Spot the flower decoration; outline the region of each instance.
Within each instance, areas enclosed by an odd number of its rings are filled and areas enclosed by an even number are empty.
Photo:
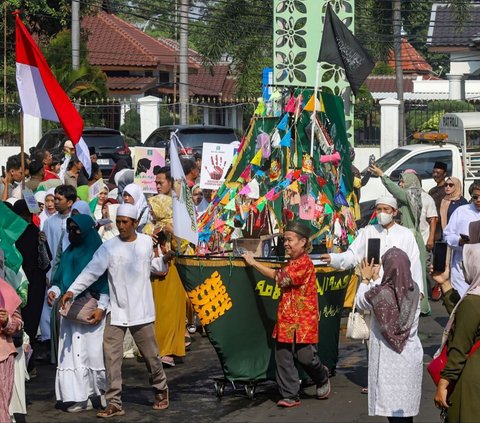
[[[301,18],[295,21],[293,17],[291,17],[287,20],[281,17],[277,17],[277,23],[280,28],[276,30],[276,34],[279,36],[276,42],[276,45],[279,49],[287,44],[289,48],[293,48],[295,44],[296,45],[301,48],[306,48],[307,44],[305,38],[306,32],[303,28],[304,28],[307,22],[307,17]]]
[[[278,62],[276,66],[277,71],[276,78],[276,82],[281,82],[287,79],[291,84],[295,80],[302,82],[306,82],[306,76],[303,71],[306,69],[306,65],[302,63],[306,59],[306,51],[295,54],[292,50],[287,54],[277,51],[277,58]]]
[[[305,13],[307,12],[307,8],[304,1],[296,0],[283,0],[278,3],[276,10],[277,13],[282,13],[286,11],[287,11],[292,14],[295,10],[301,13]]]

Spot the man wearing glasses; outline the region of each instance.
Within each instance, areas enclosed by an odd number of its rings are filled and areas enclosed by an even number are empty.
[[[462,267],[463,246],[471,241],[468,236],[470,223],[476,221],[480,220],[480,181],[474,181],[470,188],[471,196],[471,203],[458,207],[451,216],[448,224],[443,231],[443,235],[444,239],[452,249],[451,270],[451,283],[453,288],[456,289],[461,297],[464,295],[469,285],[466,283]]]

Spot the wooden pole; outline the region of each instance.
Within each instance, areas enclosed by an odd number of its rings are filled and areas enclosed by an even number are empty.
[[[20,155],[22,174],[22,192],[25,188],[25,167],[24,146],[24,140],[23,119],[23,111],[21,111],[20,114]]]
[[[310,155],[310,156],[313,161],[314,143],[314,129],[317,110],[317,98],[319,86],[320,72],[320,64],[321,63],[317,62],[316,67],[316,77],[314,91],[314,110],[312,115],[311,124]]]
[[[4,58],[3,81],[3,85],[4,93],[3,97],[4,103],[4,117],[6,120],[7,116],[7,1],[5,0],[4,3]]]

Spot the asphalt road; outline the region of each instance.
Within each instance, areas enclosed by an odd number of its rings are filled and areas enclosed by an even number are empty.
[[[367,395],[361,393],[361,387],[367,384],[367,366],[365,348],[361,342],[349,341],[342,335],[340,343],[340,357],[336,376],[331,379],[332,393],[328,400],[321,401],[314,399],[314,387],[307,387],[303,392],[301,406],[290,409],[279,409],[275,403],[279,399],[274,382],[258,384],[253,401],[247,397],[244,387],[227,385],[223,397],[219,400],[215,394],[213,378],[223,374],[214,350],[207,338],[194,334],[192,348],[182,363],[178,363],[175,367],[166,369],[171,395],[170,409],[163,411],[152,411],[152,394],[149,388],[145,365],[134,359],[125,359],[124,364],[124,390],[123,397],[126,416],[111,418],[111,422],[148,422],[152,421],[181,422],[193,419],[197,422],[266,422],[385,422],[387,418],[367,416]],[[56,406],[54,384],[55,366],[44,364],[38,366],[38,377],[27,383],[28,416],[26,422],[79,422],[100,421],[93,410],[76,414],[67,413]],[[432,303],[433,316],[420,318],[420,335],[425,352],[424,363],[429,362],[439,343],[443,327],[447,321],[446,312],[440,303]],[[421,411],[415,422],[439,422],[439,414],[433,403],[434,385],[425,369],[424,375]]]

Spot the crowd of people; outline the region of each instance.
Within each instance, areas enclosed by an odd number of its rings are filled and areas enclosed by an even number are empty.
[[[63,150],[63,157],[57,160],[46,150],[37,150],[30,156],[9,156],[0,188],[0,194],[8,213],[27,222],[27,226],[15,243],[23,262],[18,272],[10,272],[7,258],[5,279],[8,283],[1,285],[0,306],[0,360],[2,385],[8,388],[0,390],[0,421],[9,421],[14,413],[26,414],[25,397],[25,380],[37,376],[36,366],[40,359],[57,365],[55,388],[57,401],[64,404],[66,412],[78,412],[99,407],[98,418],[124,415],[121,399],[121,365],[124,357],[137,357],[146,363],[154,393],[153,408],[160,411],[169,407],[168,388],[163,366],[173,366],[185,356],[190,346],[190,334],[198,330],[194,314],[172,259],[178,247],[173,236],[172,193],[173,183],[168,166],[155,169],[157,194],[146,197],[139,186],[133,183],[134,172],[120,159],[104,182],[93,149],[91,153],[91,173],[87,174],[71,142],[66,141]],[[28,290],[21,305],[8,300],[19,296],[4,289],[12,285],[17,288],[12,279],[28,280]],[[191,188],[198,216],[205,211],[208,193],[193,184]],[[22,181],[38,203],[38,210],[32,211],[26,200]],[[196,160],[183,159],[182,163],[191,175],[197,166]]]
[[[25,413],[25,374],[35,378],[37,361],[48,356],[57,365],[55,395],[69,413],[99,408],[97,417],[106,418],[125,415],[122,400],[122,360],[132,352],[145,362],[153,392],[153,410],[169,408],[169,390],[163,366],[174,366],[190,347],[190,332],[196,330],[193,311],[172,258],[181,247],[173,236],[172,179],[169,167],[155,169],[157,194],[147,197],[133,181],[134,171],[119,160],[104,184],[92,150],[92,168],[89,176],[74,153],[73,144],[65,142],[63,157],[56,161],[48,151],[35,151],[32,157],[10,156],[0,190],[5,214],[24,220],[26,227],[15,243],[23,261],[20,269],[8,269],[7,258],[4,279],[0,281],[0,421],[9,421],[14,413]],[[376,221],[362,229],[345,252],[321,255],[325,263],[340,270],[356,267],[361,278],[355,300],[358,309],[371,311],[370,338],[368,344],[368,414],[388,417],[389,422],[410,422],[419,412],[422,391],[423,351],[418,334],[419,317],[430,313],[429,297],[435,301],[441,292],[450,318],[442,342],[448,358],[433,401],[445,412],[449,423],[475,421],[480,412],[475,396],[479,392],[480,353],[469,354],[480,339],[480,267],[480,181],[470,186],[471,203],[463,199],[461,181],[448,175],[447,165],[438,161],[432,168],[437,186],[426,193],[416,172],[406,169],[397,185],[373,163],[369,170],[380,178],[391,195],[379,197],[376,202]],[[283,268],[274,271],[247,252],[243,254],[246,263],[276,282],[281,291],[274,334],[277,383],[281,397],[277,404],[287,408],[300,405],[300,382],[296,364],[300,364],[315,384],[317,399],[327,399],[331,389],[328,370],[320,361],[317,353],[319,312],[315,270],[309,254],[311,247],[309,228],[298,222],[287,223],[283,238],[288,260]],[[197,185],[200,166],[194,159],[182,162],[198,217],[207,209],[211,195]],[[451,249],[445,272],[433,273],[430,265],[436,241],[445,240]],[[379,239],[381,263],[367,261],[368,239]],[[23,196],[22,181],[34,194],[40,209],[34,214]],[[20,295],[21,280],[28,280],[27,292]]]

